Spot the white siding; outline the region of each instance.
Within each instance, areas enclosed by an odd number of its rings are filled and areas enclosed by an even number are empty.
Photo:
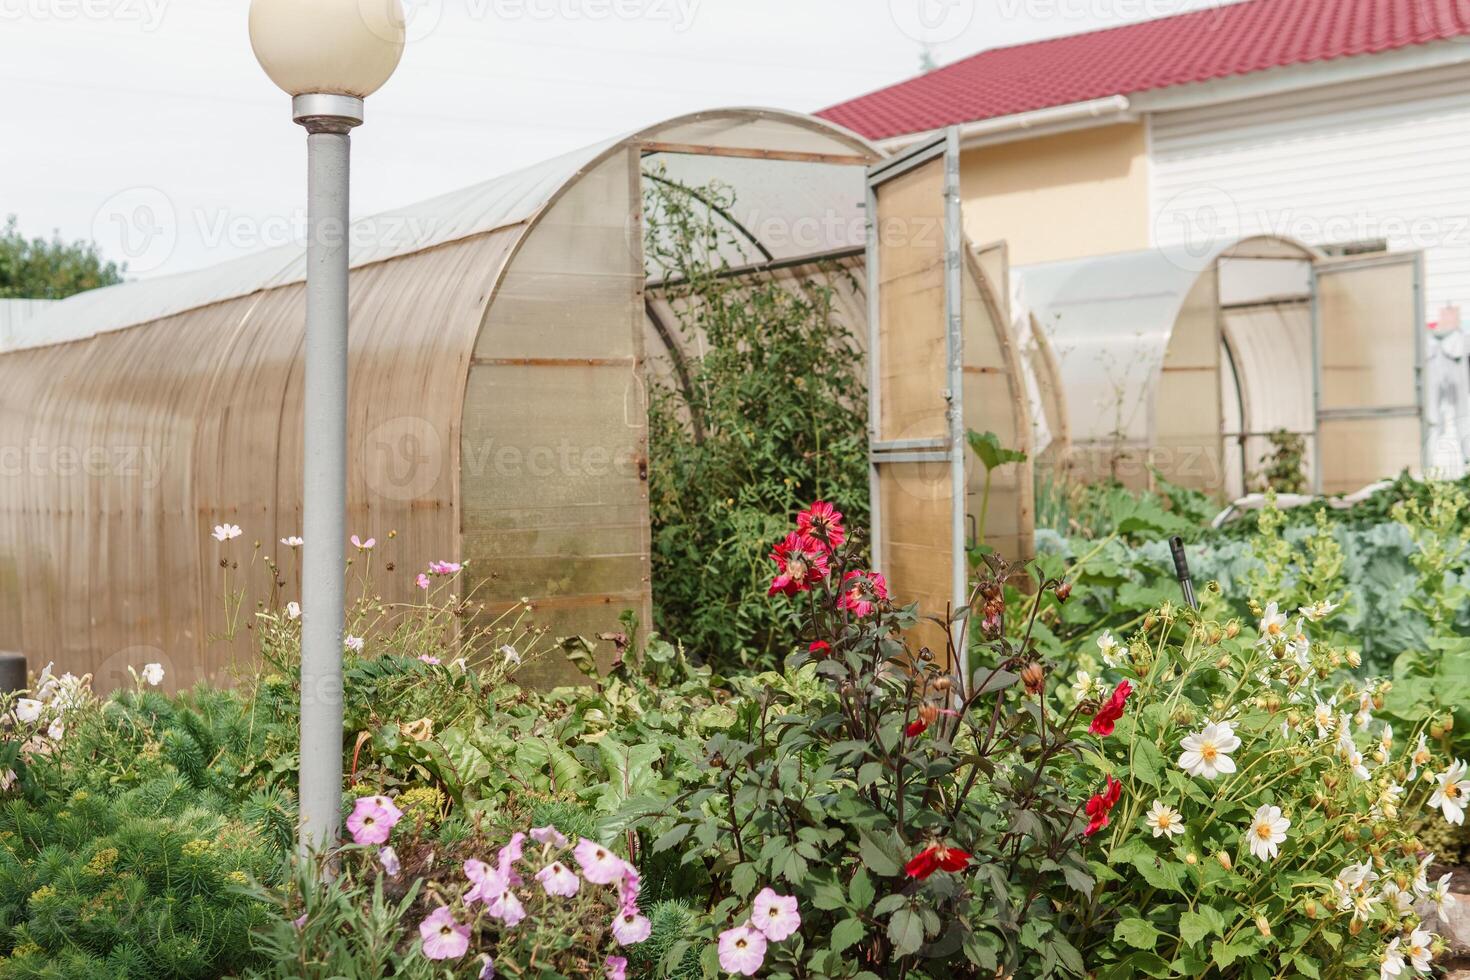
[[[1313,246],[1385,238],[1391,250],[1426,250],[1426,312],[1431,320],[1446,302],[1470,308],[1470,66],[1455,66],[1204,108],[1162,113],[1151,118],[1151,206],[1154,244],[1171,245],[1263,233],[1294,237]]]

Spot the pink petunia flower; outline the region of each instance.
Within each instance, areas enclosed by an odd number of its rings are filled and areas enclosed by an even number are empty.
[[[607,885],[620,882],[624,876],[626,864],[620,857],[593,841],[582,838],[572,853],[582,869],[583,877],[592,884]]]
[[[523,851],[523,846],[526,836],[523,832],[515,832],[509,842],[499,850],[497,858],[499,871],[511,885],[519,885],[522,880],[514,868],[514,863],[522,859]]]
[[[768,594],[773,596],[780,593],[790,596],[809,591],[817,581],[826,577],[830,570],[828,553],[824,545],[814,537],[793,532],[775,547],[770,557],[777,565],[779,573],[772,581]]]
[[[557,861],[545,867],[534,876],[540,882],[547,895],[558,897],[571,897],[577,893],[580,886],[580,878],[570,869]]]
[[[543,845],[548,844],[557,848],[566,847],[568,840],[553,824],[538,828],[533,828],[530,832],[531,839]]]
[[[856,617],[863,618],[872,613],[879,603],[887,601],[889,596],[884,576],[879,573],[853,570],[845,573],[837,604],[837,608],[849,610]]]
[[[481,954],[482,968],[478,976],[478,980],[492,980],[496,975],[493,959],[487,954]]]
[[[622,876],[618,883],[620,906],[621,910],[637,909],[637,900],[641,890],[641,876],[635,867],[630,863],[624,862]]]
[[[379,860],[384,872],[388,877],[397,879],[401,872],[401,863],[393,847],[387,845],[379,853]]]
[[[636,908],[621,910],[613,921],[611,929],[614,938],[623,946],[635,945],[646,940],[651,932],[651,920],[637,912]]]
[[[619,956],[609,955],[606,959],[604,966],[606,980],[626,980],[627,959]]]
[[[515,893],[507,889],[497,898],[489,903],[487,907],[487,914],[494,918],[501,920],[507,927],[513,927],[520,923],[526,916],[525,908]]]
[[[793,896],[780,896],[767,886],[754,899],[754,909],[750,924],[760,931],[772,942],[780,942],[797,931],[801,922],[797,899]]]
[[[718,957],[720,965],[725,971],[746,976],[753,976],[763,964],[767,948],[767,940],[764,934],[747,923],[720,933],[718,944]]]
[[[358,799],[346,823],[355,843],[361,845],[376,845],[386,843],[393,828],[402,816],[401,812],[387,797],[373,796]]]
[[[495,868],[482,861],[475,859],[469,859],[464,862],[463,868],[466,878],[475,886],[463,896],[466,905],[471,905],[478,901],[488,904],[500,898],[509,886],[507,879]]]
[[[421,922],[419,929],[423,942],[423,954],[431,960],[457,959],[465,954],[469,945],[470,927],[455,921],[449,908],[441,906]]]

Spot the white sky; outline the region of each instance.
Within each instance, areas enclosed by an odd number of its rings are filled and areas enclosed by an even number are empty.
[[[410,45],[394,79],[367,103],[368,123],[354,134],[354,215],[362,215],[411,203],[673,115],[725,105],[758,105],[812,111],[917,74],[925,41],[941,65],[992,47],[1217,6],[1229,0],[408,0]],[[130,276],[155,276],[197,267],[299,236],[304,204],[304,137],[289,119],[289,100],[271,85],[252,58],[246,25],[248,0],[0,0],[0,91],[4,92],[0,146],[0,216],[16,213],[22,232],[99,240],[109,258],[130,261]]]

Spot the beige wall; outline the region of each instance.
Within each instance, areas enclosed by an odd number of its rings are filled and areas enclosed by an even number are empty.
[[[1130,123],[1081,130],[966,150],[961,160],[966,229],[974,242],[1008,241],[1010,263],[1017,265],[1142,249],[1150,246],[1146,131],[1144,123]]]

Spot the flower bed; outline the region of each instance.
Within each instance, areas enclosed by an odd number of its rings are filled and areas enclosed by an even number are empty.
[[[1253,599],[1206,587],[1200,612],[1162,602],[1096,630],[1068,626],[1094,608],[1087,562],[1014,567],[990,555],[977,568],[972,621],[928,622],[862,563],[861,533],[819,502],[773,543],[767,599],[797,624],[801,642],[780,671],[723,677],[693,663],[677,645],[630,630],[617,665],[605,675],[568,643],[587,685],[539,694],[514,685],[515,668],[553,650],[528,607],[472,637],[458,632],[460,567],[444,562],[422,571],[421,606],[356,609],[346,645],[345,834],[330,884],[291,864],[299,607],[262,610],[255,624],[265,669],[234,689],[159,695],[160,667],[140,664],[133,688],[99,701],[80,677],[41,675],[30,692],[4,705],[8,728],[0,764],[0,976],[802,976],[1414,976],[1447,954],[1432,928],[1456,910],[1447,872],[1434,870],[1436,841],[1461,828],[1470,784],[1457,710],[1402,702],[1416,675],[1360,678],[1349,596],[1333,533],[1312,533],[1298,549],[1267,533],[1251,541]],[[1410,540],[1428,649],[1454,659],[1460,570],[1451,494],[1399,514]],[[951,670],[962,626],[976,670],[967,678]],[[234,528],[221,527],[218,548],[245,548]]]

